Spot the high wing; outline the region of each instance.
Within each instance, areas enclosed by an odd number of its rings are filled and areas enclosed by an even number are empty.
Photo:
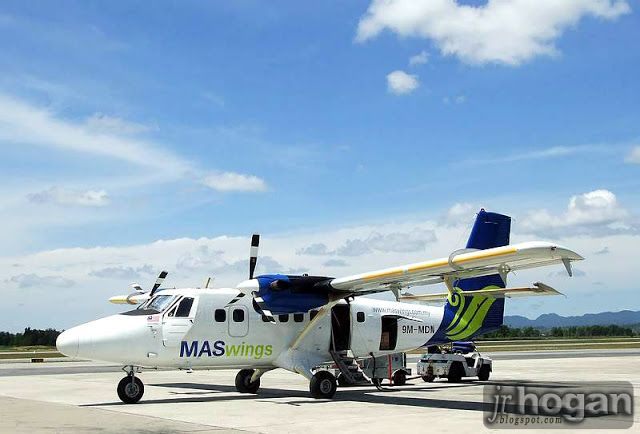
[[[465,296],[478,296],[500,298],[512,298],[528,296],[565,295],[555,289],[541,282],[535,282],[532,287],[500,288],[477,290],[467,291],[463,292]],[[411,294],[403,294],[398,297],[399,301],[409,300],[412,301],[418,301],[430,303],[440,303],[444,301],[451,295],[448,291],[444,293],[426,294],[415,295]]]
[[[333,279],[329,282],[332,290],[339,293],[359,294],[391,290],[395,292],[414,286],[420,286],[445,282],[454,282],[460,279],[497,274],[503,276],[503,280],[510,271],[514,271],[563,263],[569,275],[572,275],[571,262],[585,259],[582,256],[562,246],[547,242],[535,241],[481,250],[465,250],[452,253],[448,258],[442,258]]]

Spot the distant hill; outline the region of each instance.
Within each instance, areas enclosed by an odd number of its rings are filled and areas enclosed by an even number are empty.
[[[521,316],[505,316],[504,322],[507,326],[520,328],[529,326],[539,328],[578,326],[603,325],[613,324],[618,325],[630,325],[640,323],[640,311],[623,310],[618,312],[604,312],[592,314],[587,314],[579,316],[570,316],[566,317],[555,314],[543,314],[534,320]]]

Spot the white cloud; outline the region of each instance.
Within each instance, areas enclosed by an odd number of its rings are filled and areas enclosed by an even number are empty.
[[[592,145],[579,145],[577,146],[557,146],[539,150],[532,150],[504,156],[497,156],[487,159],[475,159],[467,161],[468,164],[486,164],[507,163],[526,160],[532,160],[562,157],[572,155],[584,155],[592,153],[605,152],[609,152],[612,150],[606,146]]]
[[[95,113],[85,120],[85,125],[88,130],[98,133],[107,134],[112,134],[131,135],[145,132],[157,129],[157,127],[152,127],[138,123],[128,121],[118,117],[109,116],[101,113]]]
[[[296,252],[297,255],[329,255],[333,253],[328,250],[327,246],[323,243],[315,243],[303,248],[297,249]]]
[[[436,241],[435,231],[416,228],[408,232],[393,232],[384,234],[376,232],[371,233],[367,238],[361,238],[347,239],[344,243],[335,250],[335,254],[342,256],[359,256],[377,251],[382,252],[393,252],[400,253],[424,251],[427,244],[432,243]]]
[[[42,204],[51,203],[59,205],[69,205],[91,207],[101,207],[109,204],[109,196],[105,190],[89,190],[83,191],[70,189],[54,186],[49,189],[37,193],[29,194],[28,197],[29,201]]]
[[[46,287],[50,287],[67,288],[73,286],[76,282],[59,276],[41,276],[31,273],[33,274],[22,274],[11,277],[8,281],[17,284],[19,288],[23,289],[26,288],[38,287],[46,289]]]
[[[346,260],[341,259],[330,259],[326,261],[322,264],[326,267],[346,267],[350,265],[345,261]]]
[[[466,101],[466,97],[462,95],[457,96],[453,97],[446,96],[442,98],[443,103],[448,104],[453,103],[457,104],[461,104],[465,102]]]
[[[154,269],[151,265],[147,264],[136,268],[132,267],[117,266],[115,267],[107,267],[91,271],[88,275],[108,279],[139,279],[142,274],[151,275],[159,271]]]
[[[375,37],[386,29],[405,37],[411,36],[431,39],[444,55],[452,55],[469,64],[497,63],[515,66],[539,56],[558,55],[555,42],[566,28],[575,26],[582,18],[589,17],[611,20],[632,12],[627,0],[575,0],[569,1],[547,0],[490,0],[485,4],[477,6],[461,4],[454,0],[374,0],[360,20],[355,41],[362,42]]]
[[[420,53],[410,57],[409,62],[409,66],[414,66],[428,63],[429,58],[429,54],[426,50],[422,50]]]
[[[625,161],[631,163],[640,164],[640,146],[637,146],[633,148],[632,149],[625,159]]]
[[[85,123],[76,123],[58,118],[52,113],[46,110],[32,106],[16,99],[0,95],[0,142],[18,143],[52,148],[69,152],[76,152],[106,157],[142,166],[160,169],[165,173],[180,176],[193,169],[193,164],[177,155],[159,146],[137,139],[132,139],[116,134],[98,132],[92,129]]]
[[[202,173],[196,164],[159,145],[137,138],[127,137],[127,134],[140,133],[146,127],[117,118],[96,114],[83,122],[75,122],[58,118],[51,111],[36,107],[19,100],[0,94],[0,143],[40,146],[64,151],[101,156],[153,169],[165,179],[178,179],[192,173]],[[266,191],[266,182],[255,176],[231,172],[221,172],[205,176],[203,183],[220,191]]]
[[[443,224],[449,226],[454,226],[462,224],[470,224],[474,219],[476,214],[479,209],[480,208],[470,203],[455,203],[452,207],[448,209],[446,213],[440,220]]]
[[[554,215],[545,209],[530,212],[521,223],[521,229],[534,233],[557,234],[567,234],[578,233],[599,236],[614,233],[634,233],[638,230],[632,223],[628,222],[629,212],[619,204],[614,193],[605,189],[600,189],[571,197],[566,211],[560,215]]]
[[[267,183],[262,179],[253,175],[248,175],[232,172],[223,172],[221,173],[213,173],[204,177],[201,182],[208,187],[221,192],[262,192],[267,190]]]
[[[407,74],[405,71],[397,70],[390,73],[386,76],[387,80],[387,87],[389,92],[397,95],[401,95],[408,94],[412,92],[419,87],[420,84],[417,75]]]

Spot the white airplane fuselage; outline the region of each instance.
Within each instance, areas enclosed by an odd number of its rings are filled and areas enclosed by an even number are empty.
[[[266,322],[253,306],[251,296],[246,296],[229,305],[239,292],[234,289],[182,289],[178,290],[163,290],[157,294],[173,296],[170,306],[160,313],[147,313],[140,309],[110,316],[75,327],[64,332],[58,340],[58,349],[68,356],[150,368],[169,367],[185,369],[246,368],[292,368],[282,358],[299,341],[305,341],[300,350],[307,358],[319,361],[331,361],[330,349],[345,346],[357,357],[377,356],[421,347],[430,340],[442,322],[444,308],[359,297],[348,303],[341,301],[335,305],[336,312],[321,311],[310,326],[312,311],[301,314],[275,315],[276,323]],[[184,297],[193,298],[193,304],[187,316],[177,317],[172,309]],[[332,327],[334,330],[334,343],[332,348]],[[383,316],[387,325],[383,331]]]

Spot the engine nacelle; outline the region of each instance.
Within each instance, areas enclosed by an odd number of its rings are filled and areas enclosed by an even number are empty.
[[[265,306],[274,314],[302,313],[322,306],[328,303],[329,299],[329,283],[333,278],[323,276],[289,275],[272,274],[259,276],[255,278],[259,283],[259,289],[256,295],[262,298]]]

